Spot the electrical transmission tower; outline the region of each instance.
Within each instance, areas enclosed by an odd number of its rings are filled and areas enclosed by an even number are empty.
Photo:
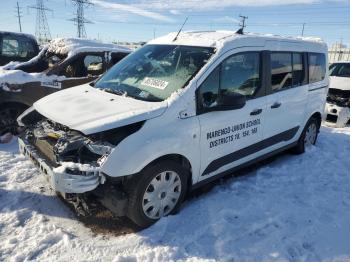
[[[80,38],[85,38],[87,37],[85,28],[85,24],[88,23],[92,23],[91,21],[87,20],[84,16],[84,7],[92,5],[93,4],[89,1],[91,0],[70,0],[77,6],[76,17],[69,20],[74,21],[77,26],[77,37]]]
[[[46,12],[47,11],[53,12],[52,10],[45,7],[43,1],[44,0],[36,0],[36,5],[34,6],[29,6],[29,8],[34,9],[36,9],[37,13],[36,14],[36,29],[35,34],[40,44],[48,43],[51,39],[51,36],[49,26],[47,21]]]
[[[16,16],[18,19],[19,27],[21,33],[22,31],[22,27],[21,22],[22,12],[18,2],[17,0],[16,11]]]

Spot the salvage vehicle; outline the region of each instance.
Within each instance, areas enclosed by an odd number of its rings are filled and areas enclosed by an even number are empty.
[[[344,127],[348,124],[350,124],[350,61],[343,62],[339,62],[333,63],[330,67],[330,84],[325,111],[326,111],[325,124],[332,127]]]
[[[130,49],[112,44],[105,44],[94,41],[88,40],[68,38],[59,38],[52,41],[49,45],[45,46],[37,56],[26,62],[16,64],[8,70],[0,70],[0,136],[6,133],[16,133],[17,127],[16,119],[24,110],[33,105],[34,102],[47,95],[57,91],[90,82],[97,78],[113,65],[130,53]]]
[[[10,62],[16,62],[27,61],[36,56],[39,52],[39,46],[34,36],[28,34],[9,32],[0,31],[0,66],[6,65]]]
[[[288,149],[301,153],[316,142],[328,91],[327,45],[320,40],[292,38],[237,33],[229,31],[212,31],[208,32],[185,32],[177,36],[173,33],[151,41],[113,67],[95,83],[83,85],[55,93],[40,100],[18,118],[18,123],[27,129],[19,139],[20,151],[34,162],[50,181],[51,187],[69,201],[88,209],[90,198],[100,202],[117,216],[126,216],[142,227],[147,227],[162,217],[177,212],[188,191],[232,172],[242,167]]]

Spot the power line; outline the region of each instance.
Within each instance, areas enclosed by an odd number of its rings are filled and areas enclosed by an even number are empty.
[[[84,15],[84,7],[92,5],[93,4],[89,1],[91,0],[70,0],[77,6],[76,17],[69,20],[74,21],[77,26],[77,37],[80,38],[85,38],[87,37],[85,28],[85,24],[88,23],[93,23],[85,18]]]
[[[36,9],[36,27],[35,34],[39,42],[39,43],[43,44],[48,43],[51,39],[51,35],[46,15],[46,11],[53,12],[52,10],[45,7],[43,1],[44,0],[36,0],[36,5],[34,6],[30,6],[27,8]]]
[[[22,27],[21,22],[22,12],[19,6],[19,4],[17,0],[16,9],[16,15],[15,15],[18,19],[19,27],[21,33],[22,31]]]

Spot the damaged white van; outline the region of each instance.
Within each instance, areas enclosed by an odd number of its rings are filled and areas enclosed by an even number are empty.
[[[325,108],[326,113],[325,124],[329,126],[336,127],[343,127],[350,123],[350,62],[343,61],[345,62],[339,62],[333,63],[330,67],[330,86],[327,98],[326,109]]]
[[[49,180],[53,189],[59,192],[68,200],[88,206],[87,196],[93,196],[117,216],[127,216],[140,226],[148,226],[164,216],[176,212],[188,191],[244,166],[287,149],[302,153],[306,146],[315,144],[319,130],[328,90],[327,47],[322,41],[315,39],[298,39],[235,33],[228,31],[209,32],[184,32],[177,37],[173,33],[154,40],[125,58],[94,83],[79,86],[50,95],[37,102],[19,118],[19,124],[28,127],[19,140],[20,150],[32,159]]]

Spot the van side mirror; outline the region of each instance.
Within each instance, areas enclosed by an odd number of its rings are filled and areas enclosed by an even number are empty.
[[[246,96],[235,92],[229,93],[222,93],[219,98],[218,103],[218,110],[232,110],[239,109],[244,107],[246,103]]]

